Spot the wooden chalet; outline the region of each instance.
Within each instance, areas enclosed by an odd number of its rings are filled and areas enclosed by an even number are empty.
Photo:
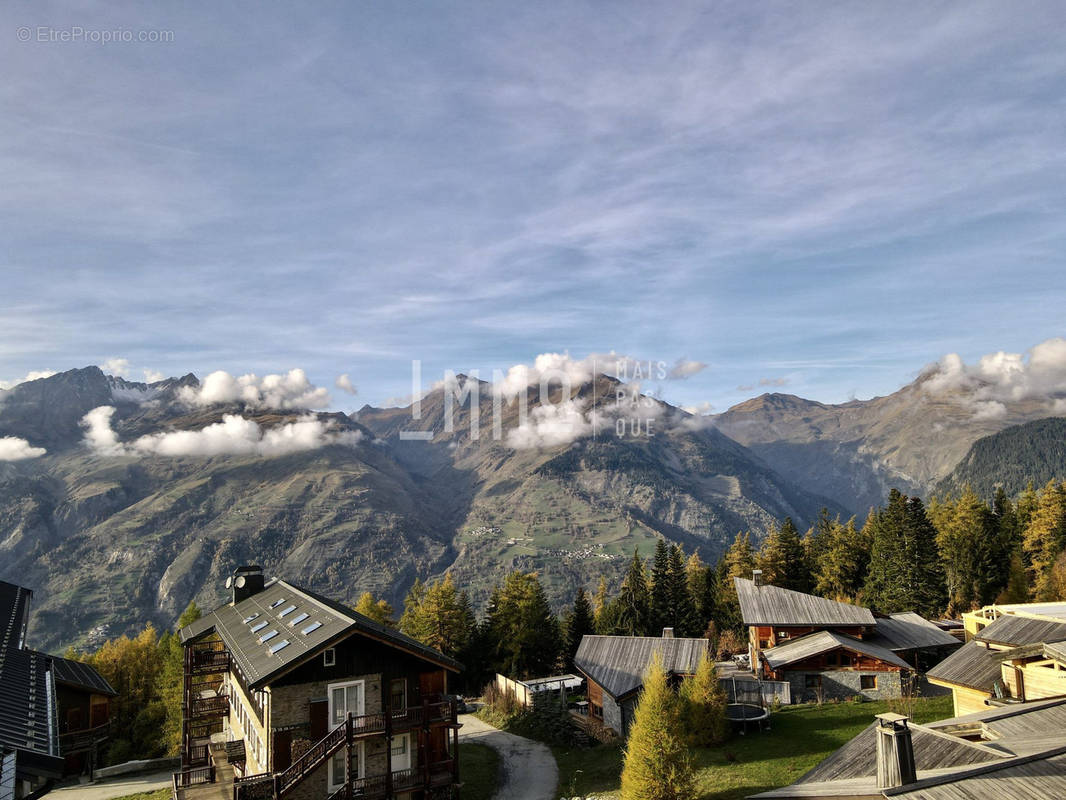
[[[1066,618],[1047,617],[1028,613],[1002,613],[992,621],[979,612],[981,625],[968,624],[967,630],[972,639],[956,652],[926,673],[929,682],[952,690],[955,714],[962,714],[980,711],[993,704],[1066,695],[1066,663],[1063,659],[1066,654]]]
[[[30,649],[25,646],[32,590],[0,580],[0,799],[18,798],[36,795],[47,790],[52,781],[63,776],[92,770],[97,760],[99,747],[109,736],[110,699],[118,693],[89,665]]]
[[[861,695],[876,699],[900,696],[907,688],[914,673],[960,646],[957,639],[914,613],[875,616],[869,609],[762,583],[760,570],[754,570],[753,579],[734,578],[743,622],[748,631],[750,665],[756,677],[789,682],[793,700],[798,702]]]
[[[574,660],[575,668],[585,676],[588,688],[589,715],[619,735],[625,736],[632,721],[638,695],[643,685],[643,677],[654,656],[659,653],[666,673],[676,682],[695,674],[701,658],[711,657],[708,639],[674,638],[672,629],[666,628],[662,638],[588,635],[583,636]]]
[[[447,694],[448,674],[457,672],[461,665],[435,650],[317,594],[278,578],[266,583],[260,567],[240,567],[229,580],[233,600],[180,631],[185,652],[182,770],[174,776],[175,800],[196,800],[219,797],[219,790],[235,800],[326,798],[452,798],[459,780],[457,711],[455,699]]]
[[[787,798],[873,800],[896,797],[905,800],[1006,800],[1010,798],[1066,798],[1066,698],[985,709],[981,712],[919,726],[898,713],[877,715],[872,724],[794,783],[751,796],[760,800],[783,800]]]

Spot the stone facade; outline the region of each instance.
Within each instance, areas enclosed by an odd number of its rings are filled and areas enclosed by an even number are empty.
[[[278,728],[308,724],[310,719],[310,700],[318,698],[328,698],[328,686],[332,683],[349,683],[355,681],[364,681],[364,714],[374,714],[382,711],[382,683],[380,674],[351,676],[342,680],[328,681],[324,680],[307,683],[272,687],[271,695],[271,727]]]
[[[897,671],[874,671],[830,670],[828,671],[785,671],[784,678],[789,682],[794,703],[815,701],[819,699],[847,699],[860,695],[872,700],[899,698],[902,694],[902,673]],[[876,688],[870,689],[861,689],[861,680],[863,676],[875,676]],[[821,697],[819,698],[817,689],[808,685],[808,676],[821,676]]]

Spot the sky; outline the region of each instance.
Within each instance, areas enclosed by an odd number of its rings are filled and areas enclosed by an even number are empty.
[[[891,392],[947,353],[1019,352],[1066,332],[1066,47],[1063,3],[504,3],[53,3],[4,4],[0,19],[0,380],[122,359],[128,376],[304,371],[345,410],[409,394],[413,358],[428,384],[448,369],[488,374],[546,353],[622,353],[645,360],[706,365],[662,387],[670,402],[721,409],[763,391],[785,391],[831,403]],[[356,395],[333,387],[343,373]]]

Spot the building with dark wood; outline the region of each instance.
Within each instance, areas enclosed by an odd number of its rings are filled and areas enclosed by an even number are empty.
[[[632,721],[638,695],[643,685],[643,677],[654,656],[658,654],[668,675],[676,682],[694,675],[701,659],[710,656],[708,639],[674,638],[671,629],[665,629],[663,638],[589,635],[583,636],[574,660],[575,667],[586,677],[588,689],[589,715],[620,735],[625,735]]]
[[[914,673],[936,662],[960,646],[958,639],[914,613],[875,616],[869,609],[762,583],[760,571],[756,570],[752,579],[734,578],[743,623],[748,629],[748,652],[752,671],[757,677],[789,682],[793,701],[798,702],[862,695],[874,699],[900,696],[908,687]]]
[[[0,581],[0,795],[2,799],[32,797],[48,790],[52,781],[65,775],[91,771],[96,762],[99,747],[109,737],[110,700],[117,692],[89,665],[26,648],[31,589]]]
[[[905,800],[1007,800],[1015,798],[1066,798],[1066,697],[1054,700],[1016,704],[919,726],[899,714],[879,714],[870,726],[792,784],[753,795],[760,800],[783,800],[787,798],[873,800],[896,797]]]
[[[456,700],[448,695],[448,676],[461,666],[443,654],[320,595],[277,578],[267,583],[260,567],[240,567],[229,580],[232,601],[180,631],[185,652],[182,770],[174,776],[175,796],[181,800],[216,796],[218,784],[234,799],[283,798],[451,798],[459,779]]]

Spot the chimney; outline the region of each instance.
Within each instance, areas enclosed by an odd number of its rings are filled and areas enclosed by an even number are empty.
[[[892,713],[876,715],[877,725],[876,733],[877,739],[876,763],[877,767],[877,787],[883,789],[904,786],[916,781],[916,771],[911,732],[908,726],[908,716]]]
[[[763,574],[761,569],[754,569],[752,572],[754,585],[757,587],[763,586]]]
[[[225,587],[232,590],[232,604],[234,605],[254,595],[263,590],[265,582],[262,567],[257,565],[245,565],[235,569],[232,576],[227,579]]]
[[[662,631],[662,638],[667,639],[674,639],[674,627],[664,627]]]

